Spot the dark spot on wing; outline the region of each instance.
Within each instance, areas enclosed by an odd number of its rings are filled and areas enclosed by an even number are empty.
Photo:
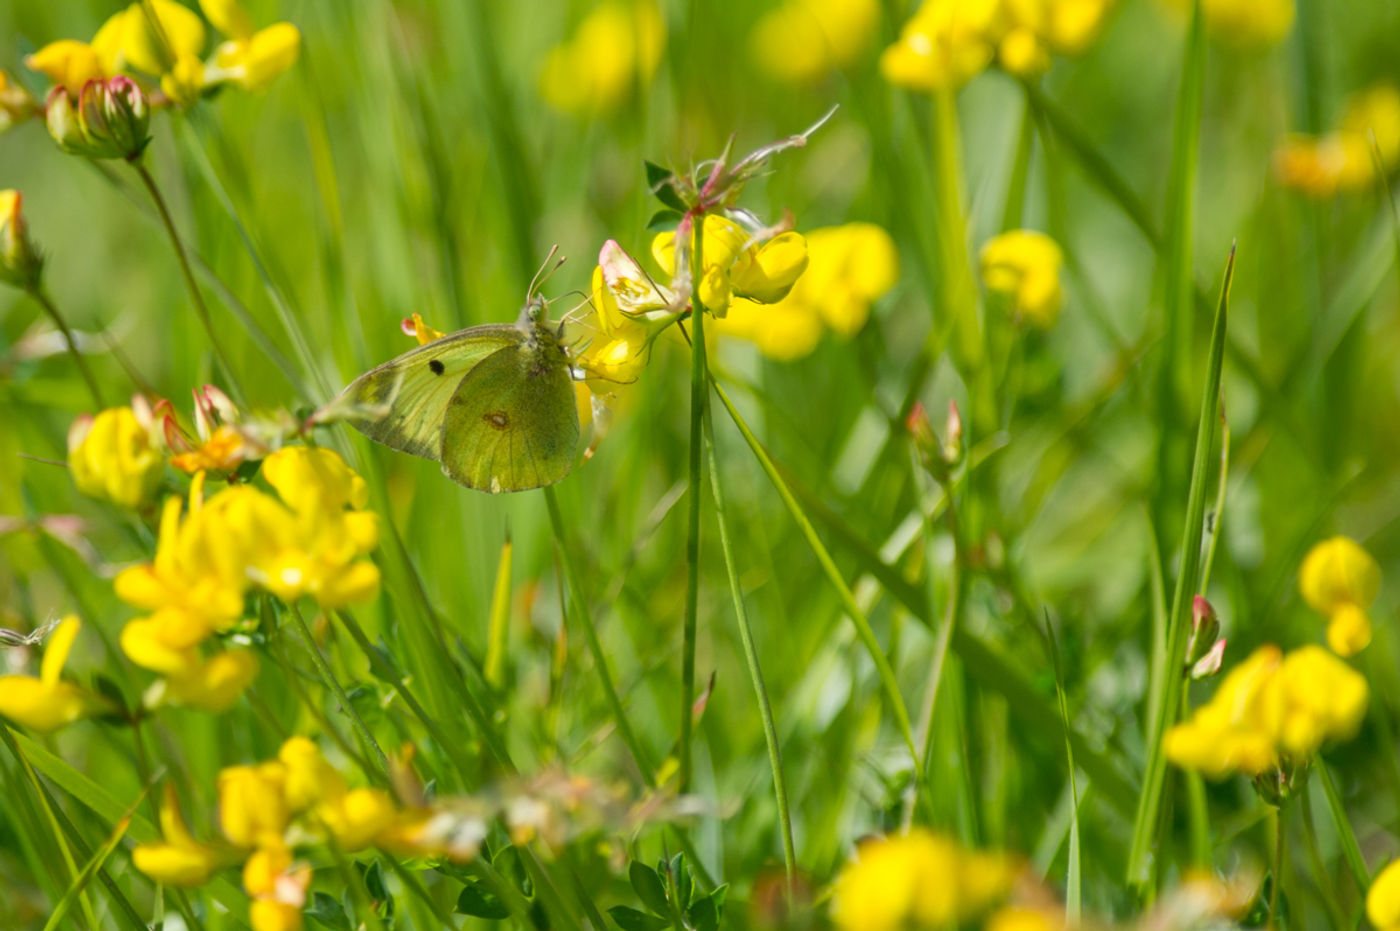
[[[429,367],[434,374],[441,375],[445,372],[445,365],[440,359],[433,359],[428,362]]]
[[[490,425],[498,430],[504,430],[508,428],[510,424],[510,419],[508,415],[505,411],[492,411],[483,415],[483,419]]]

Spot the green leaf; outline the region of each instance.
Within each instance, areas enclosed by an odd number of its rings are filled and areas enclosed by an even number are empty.
[[[382,863],[377,858],[364,872],[364,884],[373,901],[374,911],[385,918],[392,918],[394,911],[394,901],[386,885]]]
[[[707,896],[695,902],[686,914],[688,922],[696,931],[717,931],[719,924],[719,911],[712,896]]]
[[[687,208],[676,190],[674,173],[650,161],[644,162],[648,187],[663,204],[678,211],[683,211]]]
[[[354,931],[343,906],[331,896],[323,892],[318,891],[313,894],[312,904],[305,910],[304,914],[333,931]]]
[[[637,861],[633,861],[629,866],[629,878],[633,888],[643,903],[655,914],[664,915],[668,913],[670,908],[664,886],[655,870]]]
[[[653,232],[674,231],[685,216],[681,211],[667,208],[657,212],[647,221],[646,229]]]
[[[670,925],[669,920],[650,915],[628,906],[618,905],[608,909],[608,913],[623,931],[661,931]]]
[[[483,887],[480,883],[471,882],[464,886],[459,895],[454,909],[456,913],[488,919],[503,919],[509,917],[510,911],[497,895]]]

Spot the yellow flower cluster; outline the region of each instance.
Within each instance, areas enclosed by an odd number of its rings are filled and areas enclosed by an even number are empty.
[[[890,235],[881,227],[867,223],[855,223],[814,230],[805,235],[809,264],[785,298],[767,306],[745,298],[734,299],[727,316],[717,323],[720,334],[749,339],[768,357],[785,361],[801,358],[816,348],[825,327],[848,339],[866,324],[872,303],[888,292],[899,278],[898,252]]]
[[[580,357],[580,363],[600,391],[611,390],[607,383],[624,384],[633,381],[645,365],[648,348],[656,333],[675,319],[679,312],[678,303],[670,290],[656,283],[616,241],[608,240],[600,251],[599,262],[592,275],[592,300],[593,314],[589,324],[596,334]]]
[[[1215,695],[1186,721],[1173,727],[1164,738],[1167,757],[1178,765],[1218,779],[1235,772],[1255,776],[1276,770],[1286,770],[1306,764],[1326,742],[1350,739],[1360,726],[1370,697],[1366,679],[1320,646],[1308,645],[1284,655],[1277,646],[1267,645],[1259,648],[1225,677]]]
[[[1048,329],[1055,323],[1063,302],[1060,273],[1064,257],[1057,243],[1045,234],[1030,230],[1014,230],[994,237],[984,245],[980,258],[982,278],[988,289],[1010,297],[1014,316],[1036,328]]]
[[[1201,0],[1201,11],[1207,31],[1224,42],[1242,48],[1261,48],[1274,45],[1286,36],[1295,18],[1294,0]],[[1191,0],[1166,0],[1170,6],[1182,14],[1190,13]]]
[[[0,676],[0,715],[33,730],[46,733],[56,730],[81,718],[112,709],[106,699],[61,678],[62,671],[81,626],[80,619],[69,614],[53,629],[40,664],[40,676],[10,675]]]
[[[290,603],[309,595],[324,607],[336,607],[372,598],[378,588],[379,570],[363,557],[377,545],[377,516],[363,509],[368,495],[364,481],[331,450],[289,446],[264,459],[262,474],[278,493],[276,498],[248,485],[235,485],[202,500],[202,476],[197,476],[190,497],[190,512],[183,516],[180,499],[168,499],[162,515],[155,561],[125,570],[115,579],[116,594],[129,604],[153,612],[128,623],[120,635],[122,649],[134,663],[164,676],[165,695],[178,702],[213,711],[222,710],[234,701],[256,674],[257,664],[251,651],[232,649],[203,660],[197,647],[216,633],[230,630],[243,615],[245,594],[258,587]]]
[[[1305,557],[1300,570],[1299,583],[1302,596],[1309,606],[1329,619],[1327,638],[1329,646],[1341,656],[1352,656],[1370,644],[1372,630],[1367,611],[1378,595],[1381,578],[1380,568],[1373,558],[1356,542],[1344,536],[1337,536],[1315,545]]]
[[[1366,897],[1366,916],[1376,931],[1400,931],[1400,861],[1393,861],[1382,870],[1372,883]]]
[[[225,38],[207,60],[201,59],[206,43],[206,27],[197,13],[174,0],[135,2],[109,17],[90,42],[66,39],[50,43],[26,58],[25,63],[76,98],[88,81],[105,79],[129,71],[158,78],[162,90],[171,101],[182,106],[193,103],[209,88],[230,82],[247,90],[260,90],[293,66],[300,52],[300,32],[289,23],[278,23],[258,31],[236,0],[199,0],[205,17]]]
[[[767,13],[757,22],[751,37],[751,54],[761,67],[779,80],[796,83],[806,83],[820,80],[832,71],[852,65],[871,42],[879,23],[880,7],[878,0],[786,0]]]
[[[1006,856],[965,850],[952,840],[915,827],[906,834],[887,836],[860,844],[856,858],[844,867],[836,881],[832,915],[837,927],[845,931],[919,931],[954,927],[977,918],[1006,899],[1020,868],[1015,860]]]
[[[783,232],[760,244],[750,232],[727,217],[706,213],[703,222],[701,279],[699,283],[699,295],[704,307],[719,318],[725,315],[735,298],[744,298],[764,304],[776,303],[787,295],[808,265],[807,243],[803,236],[795,232]],[[662,232],[652,242],[653,257],[668,275],[675,275],[675,232]]]
[[[880,64],[886,80],[906,89],[928,92],[956,88],[995,63],[1016,76],[1032,76],[1049,69],[1051,54],[1075,55],[1084,51],[1096,38],[1114,0],[926,0],[902,30],[899,39],[884,51]]]
[[[133,860],[138,869],[157,881],[185,888],[207,883],[216,869],[244,860],[243,885],[252,899],[250,918],[254,931],[294,931],[302,926],[301,916],[311,875],[311,866],[293,859],[292,846],[300,838],[318,837],[333,840],[340,852],[353,853],[389,840],[403,817],[391,797],[381,789],[350,788],[309,739],[297,736],[285,742],[274,761],[225,768],[218,775],[219,818],[224,844],[198,842],[189,831],[170,792],[161,813],[163,840],[134,848]]]
[[[1378,180],[1378,169],[1387,174],[1400,164],[1400,89],[1388,84],[1380,84],[1364,90],[1349,100],[1336,129],[1320,137],[1298,134],[1287,138],[1274,152],[1274,170],[1282,185],[1319,198],[1326,198],[1342,192],[1365,190]]]
[[[660,9],[654,0],[606,0],[593,8],[578,26],[573,36],[553,49],[546,58],[540,74],[540,87],[545,100],[554,108],[570,113],[583,114],[608,111],[629,99],[635,91],[645,87],[654,76],[666,44],[666,28]]]
[[[68,436],[68,464],[74,483],[83,494],[133,510],[147,504],[161,485],[164,463],[148,406],[143,399],[135,399],[132,406],[107,409],[96,415],[79,417],[71,426]]]

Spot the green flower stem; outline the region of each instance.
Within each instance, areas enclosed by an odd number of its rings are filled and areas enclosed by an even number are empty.
[[[909,716],[892,667],[854,595],[810,521],[765,449],[752,432],[722,387],[711,379],[715,391],[761,467],[776,489],[838,595],[862,642],[871,656],[900,734],[910,754],[916,773],[922,778],[923,769],[914,740]]]
[[[229,380],[230,388],[242,393],[231,366],[213,326],[212,320],[194,276],[186,250],[175,226],[167,205],[153,177],[143,163],[138,160],[130,163],[152,198],[176,255],[185,283],[194,303],[196,313],[208,336],[217,359]]]
[[[557,501],[557,497],[552,486],[546,486],[543,490],[552,527],[559,549],[569,590],[572,597],[576,616],[583,625],[586,641],[620,734],[640,772],[644,784],[650,788],[655,787],[654,769],[632,730],[610,672],[585,595],[580,584],[573,553]]]
[[[1333,818],[1347,864],[1363,896],[1370,887],[1371,878],[1341,797],[1325,761],[1319,756],[1313,762],[1322,785],[1327,803]]]
[[[1191,866],[1208,870],[1211,866],[1212,854],[1208,800],[1202,776],[1192,769],[1183,773],[1187,797]],[[1191,711],[1189,689],[1183,687],[1181,694],[1179,720],[1185,720]]]
[[[358,736],[379,767],[380,774],[387,782],[389,778],[388,758],[350,700],[318,646],[310,629],[296,604],[288,606],[323,682],[335,695],[341,706],[349,717]]]
[[[78,349],[74,334],[50,297],[40,284],[36,283],[25,290],[44,310],[63,335],[69,352],[80,372],[84,380],[98,410],[105,408],[99,384],[89,368],[86,360]]]
[[[703,274],[703,213],[695,218],[691,261],[692,353],[688,487],[688,526],[686,547],[687,582],[683,632],[678,784],[681,794],[688,790],[692,774],[692,751],[693,709],[695,686],[695,654],[697,635],[699,578],[699,539],[700,535],[703,427],[706,404],[708,374],[704,333],[705,308],[701,300],[700,285]]]
[[[1332,927],[1340,929],[1349,927],[1343,907],[1337,897],[1336,885],[1328,874],[1318,843],[1312,810],[1310,786],[1305,781],[1300,792],[1300,808],[1304,831],[1305,846],[1313,876],[1314,884],[1327,908]]]
[[[1283,862],[1285,841],[1284,823],[1281,809],[1271,806],[1269,824],[1272,829],[1274,839],[1267,928],[1271,931],[1279,926],[1277,919],[1277,909]]]
[[[708,448],[711,491],[714,501],[720,541],[745,658],[762,723],[772,776],[782,836],[788,896],[791,896],[795,878],[796,860],[787,790],[782,767],[780,746],[771,706],[750,625],[729,532],[723,488],[718,468],[712,410],[707,403],[703,410],[705,430],[709,439]],[[696,338],[695,343],[700,344],[702,339]]]

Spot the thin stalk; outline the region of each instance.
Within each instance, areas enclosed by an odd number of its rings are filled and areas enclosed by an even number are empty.
[[[805,513],[765,449],[752,432],[722,387],[711,379],[715,391],[761,467],[776,489],[836,592],[859,637],[872,659],[900,734],[910,754],[916,773],[922,774],[923,770],[914,740],[909,716],[892,667],[852,591]]]
[[[692,740],[695,681],[695,654],[697,635],[699,578],[699,541],[700,535],[703,428],[707,407],[706,403],[708,374],[704,333],[705,308],[701,300],[700,286],[703,276],[703,234],[704,218],[703,213],[693,225],[691,270],[692,288],[691,338],[692,354],[688,488],[688,524],[686,548],[687,582],[683,632],[678,784],[680,793],[688,791],[692,773]]]
[[[1328,874],[1318,843],[1312,810],[1310,787],[1305,781],[1300,794],[1300,806],[1303,824],[1305,845],[1314,878],[1314,884],[1327,909],[1333,927],[1340,930],[1349,926],[1342,906],[1337,897],[1337,887]]]
[[[650,788],[655,786],[654,770],[633,731],[622,704],[609,669],[586,598],[580,584],[573,553],[559,508],[556,495],[552,486],[546,486],[543,490],[552,527],[561,556],[576,615],[584,628],[585,638],[614,717],[620,735],[627,746],[646,786]]]
[[[196,313],[210,340],[215,354],[229,381],[231,387],[241,391],[231,366],[213,326],[212,320],[193,272],[187,253],[164,198],[154,178],[141,161],[134,161],[130,163],[151,196],[175,253],[187,288],[194,303]]]
[[[1340,795],[1326,763],[1320,756],[1314,762],[1322,785],[1328,806],[1333,818],[1345,859],[1363,897],[1370,887],[1371,878]]]
[[[37,283],[25,290],[41,306],[63,335],[66,345],[86,384],[96,406],[99,410],[105,407],[99,385],[78,348],[74,334],[46,291]]]
[[[1168,617],[1166,661],[1160,678],[1151,684],[1156,693],[1148,704],[1159,712],[1148,724],[1147,735],[1148,760],[1134,822],[1127,867],[1127,881],[1151,899],[1156,890],[1150,888],[1148,861],[1157,839],[1156,835],[1166,776],[1166,760],[1162,746],[1165,733],[1179,711],[1179,697],[1184,677],[1184,654],[1189,623],[1189,596],[1196,591],[1202,552],[1202,528],[1204,520],[1206,476],[1220,404],[1220,391],[1230,286],[1234,267],[1234,253],[1232,249],[1224,272],[1211,341],[1186,512],[1181,541],[1182,560]]]
[[[357,734],[380,768],[380,774],[386,781],[390,779],[388,758],[353,705],[318,646],[310,629],[296,604],[290,604],[289,608],[324,684],[336,695],[337,700],[348,715]]]
[[[1269,907],[1267,928],[1271,930],[1279,927],[1277,919],[1277,907],[1284,852],[1284,841],[1285,835],[1283,821],[1280,808],[1271,808],[1271,815],[1270,821],[1274,834],[1274,847],[1270,888]]]
[[[704,426],[709,438],[708,450],[711,492],[714,501],[720,541],[745,658],[763,727],[781,829],[788,896],[792,895],[796,866],[796,859],[787,789],[783,772],[779,740],[767,691],[746,608],[729,532],[724,494],[718,468],[712,411],[707,403],[704,408]],[[697,331],[696,345],[702,343]]]
[[[1184,775],[1187,796],[1191,865],[1197,869],[1210,870],[1212,853],[1208,804],[1204,782],[1200,774],[1194,771],[1186,771]],[[1185,719],[1190,713],[1189,689],[1183,688],[1181,694],[1181,703],[1179,719]]]

